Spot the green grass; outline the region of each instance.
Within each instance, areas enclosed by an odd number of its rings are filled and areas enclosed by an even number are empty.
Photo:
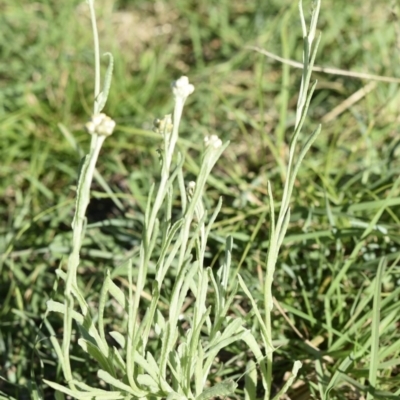
[[[223,204],[208,243],[205,266],[220,267],[227,235],[233,236],[232,271],[238,270],[258,305],[263,303],[262,283],[265,272],[269,229],[267,180],[271,182],[278,211],[282,193],[289,139],[293,130],[301,71],[270,60],[245,46],[257,46],[286,58],[301,61],[302,45],[297,5],[290,1],[244,2],[183,0],[159,2],[98,0],[98,20],[102,52],[111,51],[115,59],[114,76],[106,111],[118,123],[115,133],[106,140],[97,165],[99,175],[95,177],[78,281],[88,303],[97,305],[106,267],[111,268],[111,278],[124,290],[129,285],[125,260],[137,253],[150,184],[158,178],[160,136],[151,131],[153,119],[172,111],[169,82],[186,73],[197,88],[186,105],[178,147],[184,154],[188,181],[197,175],[203,136],[214,133],[231,142],[209,178],[205,206],[212,211],[222,195]],[[273,289],[275,304],[272,315],[274,354],[273,393],[279,392],[296,359],[304,363],[289,394],[291,399],[322,398],[328,393],[330,399],[371,398],[400,398],[399,268],[400,250],[400,224],[398,83],[378,83],[374,90],[333,120],[323,124],[322,131],[301,166],[292,199],[290,224],[278,260]],[[63,382],[50,339],[49,327],[42,323],[48,299],[62,297],[63,287],[55,288],[56,270],[70,252],[75,188],[81,149],[86,151],[90,142],[83,126],[90,116],[93,90],[92,40],[86,3],[45,1],[33,3],[4,0],[0,6],[0,135],[0,217],[0,392],[18,399],[29,398],[34,381],[49,399],[55,396],[41,379]],[[318,27],[323,33],[315,64],[400,78],[398,17],[400,9],[385,2],[340,1],[323,2]],[[315,72],[318,83],[300,141],[310,134],[328,113],[369,81]],[[254,357],[240,341],[219,353],[219,368],[211,372],[215,383],[228,378],[238,381],[237,398],[243,398],[245,364]],[[248,298],[239,290],[229,313],[244,318],[246,327],[256,333],[260,330]],[[72,367],[84,382],[95,385],[97,370],[82,351],[74,354]],[[48,314],[54,336],[62,341],[63,321],[57,314]],[[121,314],[111,312],[105,317],[108,327],[121,326]],[[173,289],[174,275],[165,280],[166,293]],[[153,269],[144,291],[150,295]],[[107,196],[105,187],[111,188],[116,197]],[[161,304],[168,304],[168,298],[160,298]],[[259,399],[264,394],[258,385]],[[312,7],[305,1],[306,12]]]

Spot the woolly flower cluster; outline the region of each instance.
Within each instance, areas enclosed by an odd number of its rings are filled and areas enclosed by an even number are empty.
[[[221,147],[222,146],[222,142],[217,135],[210,135],[212,136],[207,136],[204,138],[204,142],[206,147],[210,147],[210,146],[216,149]]]
[[[184,76],[182,76],[182,77],[175,81],[171,83],[172,89],[173,94],[175,98],[176,99],[180,99],[184,101],[185,101],[188,96],[194,92],[194,85],[190,84],[189,81],[188,77]]]
[[[102,113],[92,116],[91,120],[85,126],[87,130],[90,134],[97,134],[101,136],[109,136],[112,134],[116,124],[114,120]]]

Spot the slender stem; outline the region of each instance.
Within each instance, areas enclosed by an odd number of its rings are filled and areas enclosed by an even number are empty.
[[[95,74],[95,78],[94,97],[95,101],[94,102],[94,110],[93,108],[94,115],[98,114],[99,110],[97,108],[98,104],[96,101],[100,92],[100,50],[98,34],[94,4],[94,0],[88,0],[90,10],[92,26],[94,45],[94,52]]]
[[[73,378],[70,363],[70,346],[72,326],[72,313],[73,307],[72,286],[77,286],[77,271],[80,261],[80,252],[85,223],[85,215],[90,199],[90,189],[93,178],[95,167],[101,147],[105,137],[96,135],[97,137],[96,144],[93,150],[88,155],[83,164],[81,169],[77,191],[77,200],[74,218],[72,225],[73,232],[72,245],[72,250],[68,259],[65,295],[64,333],[63,338],[63,369],[66,380],[69,381]]]
[[[72,249],[68,262],[67,283],[66,289],[69,293],[71,289],[70,284],[76,285],[76,272],[80,259],[79,254],[81,246],[85,222],[86,211],[90,200],[90,189],[97,161],[105,136],[101,136],[95,135],[96,137],[95,147],[88,155],[82,166],[77,191],[77,199],[74,219],[72,225],[73,230]]]
[[[266,346],[266,385],[264,399],[269,400],[271,395],[273,360],[272,331],[271,313],[273,305],[272,292],[272,287],[277,259],[281,244],[284,236],[286,232],[290,216],[290,200],[292,193],[297,172],[303,157],[314,139],[319,132],[318,130],[310,136],[300,153],[299,159],[295,162],[294,158],[297,146],[298,137],[303,124],[315,85],[310,89],[309,84],[318,42],[312,52],[312,43],[315,36],[316,25],[320,6],[320,0],[318,0],[311,19],[310,29],[308,33],[305,22],[301,0],[299,4],[304,46],[303,55],[303,62],[304,66],[296,112],[296,118],[295,129],[289,145],[289,155],[286,179],[284,185],[280,210],[276,223],[274,216],[274,204],[272,194],[270,193],[271,230],[270,235],[266,266],[266,275],[264,283],[264,289],[265,323],[266,336],[265,340]]]

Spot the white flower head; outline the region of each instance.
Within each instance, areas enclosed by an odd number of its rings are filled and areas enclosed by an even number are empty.
[[[194,194],[196,186],[196,182],[194,181],[190,181],[187,186],[187,193],[189,197],[192,197]]]
[[[209,135],[211,136],[207,136],[204,138],[204,142],[206,147],[210,147],[211,146],[216,149],[220,148],[222,146],[222,142],[217,135]]]
[[[87,130],[90,134],[97,134],[101,136],[109,136],[112,134],[116,124],[114,120],[102,113],[92,116],[91,120],[85,126]]]
[[[194,85],[190,84],[189,81],[188,77],[184,76],[182,76],[182,77],[172,83],[171,85],[174,96],[176,99],[180,99],[184,102],[188,96],[194,92]]]

